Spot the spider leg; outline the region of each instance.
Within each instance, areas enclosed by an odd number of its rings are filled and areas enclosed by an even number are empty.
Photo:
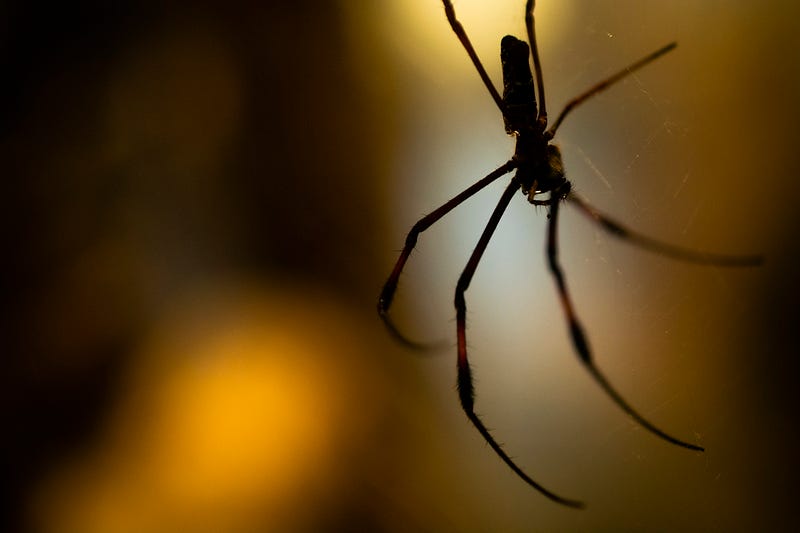
[[[537,85],[538,111],[537,119],[543,131],[547,124],[547,117],[542,69],[535,35],[535,22],[534,18],[535,0],[527,0],[525,20],[528,39],[531,51]]]
[[[573,192],[569,192],[566,198],[575,205],[603,229],[615,236],[647,250],[677,259],[700,264],[733,267],[757,266],[763,262],[763,256],[757,255],[744,255],[740,256],[709,253],[692,250],[676,246],[656,240],[633,231],[615,221],[597,210]]]
[[[455,11],[453,6],[451,0],[443,0],[446,16],[449,23],[468,54],[473,64],[477,70],[484,84],[490,93],[501,113],[504,107],[502,98],[491,80],[477,55],[462,25],[456,18]]]
[[[703,451],[701,446],[683,441],[669,435],[655,426],[630,406],[612,386],[594,363],[588,341],[575,313],[558,258],[557,241],[557,226],[559,206],[562,199],[571,197],[569,181],[560,190],[551,192],[550,203],[550,214],[548,228],[547,250],[548,264],[555,281],[561,302],[568,324],[573,345],[579,357],[595,380],[620,408],[628,414],[638,423],[652,433],[669,442],[679,446],[694,450]]]
[[[556,131],[569,112],[591,97],[597,94],[658,58],[672,50],[678,45],[675,41],[667,45],[632,64],[606,79],[595,85],[585,92],[569,101],[557,118],[554,124],[545,132],[545,136],[548,140],[553,138]]]
[[[516,177],[510,182],[500,199],[487,224],[458,281],[455,293],[455,301],[457,328],[457,346],[458,352],[457,367],[458,371],[457,384],[460,401],[465,414],[481,435],[498,456],[510,467],[512,471],[529,485],[551,500],[564,505],[579,508],[584,506],[582,502],[563,498],[548,490],[528,476],[506,453],[494,438],[474,411],[474,388],[467,353],[465,329],[466,311],[466,304],[464,294],[467,289],[490,239],[511,199],[519,188],[519,183]]]
[[[390,275],[384,285],[378,300],[377,311],[390,333],[401,343],[413,349],[426,349],[434,347],[427,343],[423,343],[409,339],[398,329],[389,316],[389,312],[397,287],[399,278],[406,262],[416,244],[419,234],[424,231],[456,207],[498,178],[508,173],[516,167],[516,163],[512,159],[457,195],[435,210],[418,221],[408,233],[403,249]]]

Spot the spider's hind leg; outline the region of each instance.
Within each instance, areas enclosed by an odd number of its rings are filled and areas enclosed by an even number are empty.
[[[483,82],[496,104],[501,113],[504,108],[503,100],[490,78],[472,45],[461,23],[457,20],[454,7],[453,6],[451,0],[443,0],[443,3],[447,19],[451,27],[469,56]]]

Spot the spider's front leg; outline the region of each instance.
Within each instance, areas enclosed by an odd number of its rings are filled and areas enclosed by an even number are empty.
[[[561,187],[551,192],[547,244],[547,255],[549,268],[554,278],[561,303],[568,325],[572,343],[580,359],[595,380],[620,408],[624,411],[643,427],[659,437],[673,444],[690,449],[700,451],[705,450],[700,446],[675,438],[658,428],[633,409],[611,385],[595,364],[585,333],[577,318],[558,258],[557,239],[557,229],[559,206],[562,201],[571,197],[571,184],[566,180]]]
[[[466,333],[466,305],[465,294],[489,241],[512,197],[521,186],[515,176],[508,185],[491,216],[457,283],[454,302],[456,310],[457,334],[457,369],[458,373],[457,382],[459,396],[462,407],[467,417],[498,456],[510,467],[512,471],[529,485],[553,501],[567,506],[579,508],[584,506],[582,502],[561,497],[547,489],[535,481],[520,468],[506,453],[494,438],[474,411],[474,387],[467,354]]]
[[[399,331],[389,315],[389,310],[391,306],[403,268],[416,244],[419,235],[460,204],[498,178],[513,170],[517,165],[515,161],[511,160],[506,163],[459,194],[417,222],[408,233],[403,249],[379,296],[377,307],[377,311],[390,333],[400,342],[408,347],[418,350],[432,348],[430,344],[412,340]]]

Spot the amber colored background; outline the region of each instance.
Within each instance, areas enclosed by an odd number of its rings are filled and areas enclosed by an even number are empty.
[[[708,447],[705,455],[674,448],[636,427],[603,396],[573,355],[543,255],[546,214],[516,197],[468,291],[470,347],[478,394],[477,409],[520,464],[547,487],[590,504],[584,512],[558,507],[524,485],[494,456],[464,419],[456,401],[453,349],[423,359],[392,343],[374,313],[375,298],[413,222],[507,159],[514,148],[488,95],[448,27],[439,0],[246,2],[7,3],[0,18],[3,275],[3,390],[4,531],[56,533],[326,531],[779,531],[792,524],[797,474],[797,343],[800,42],[794,1],[761,2],[540,0],[536,15],[550,114],[594,82],[674,39],[678,49],[577,110],[557,134],[571,182],[592,203],[648,234],[692,247],[734,253],[764,252],[768,262],[759,269],[721,269],[681,264],[620,244],[565,206],[561,227],[562,261],[601,367],[630,401],[668,431]],[[452,293],[458,275],[504,184],[502,179],[423,235],[401,284],[395,311],[399,323],[419,337],[454,340]],[[458,1],[455,5],[491,75],[499,84],[498,42],[505,33],[523,34],[523,1]]]

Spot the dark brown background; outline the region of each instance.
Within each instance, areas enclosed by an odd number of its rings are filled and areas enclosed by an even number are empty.
[[[537,25],[551,113],[597,80],[673,39],[677,50],[575,112],[558,132],[567,171],[576,188],[601,208],[654,236],[698,248],[767,255],[765,267],[740,271],[682,265],[621,245],[564,208],[561,232],[563,264],[599,362],[630,401],[667,430],[708,447],[701,455],[663,445],[628,421],[592,384],[572,354],[542,254],[546,215],[516,198],[469,290],[470,342],[478,389],[478,409],[513,456],[547,487],[590,504],[583,513],[558,508],[515,479],[464,421],[454,394],[454,353],[423,360],[393,345],[374,315],[374,299],[412,223],[506,159],[514,147],[436,1],[342,2],[81,3],[62,7],[13,2],[3,8],[0,154],[3,162],[4,341],[3,404],[8,531],[685,531],[782,530],[791,515],[796,469],[797,296],[798,52],[797,10],[792,2],[540,2]],[[503,185],[498,182],[424,235],[397,296],[397,320],[422,337],[453,338],[452,292],[458,274]],[[461,0],[455,5],[491,75],[499,82],[498,43],[502,34],[523,34],[522,0],[486,3]]]

